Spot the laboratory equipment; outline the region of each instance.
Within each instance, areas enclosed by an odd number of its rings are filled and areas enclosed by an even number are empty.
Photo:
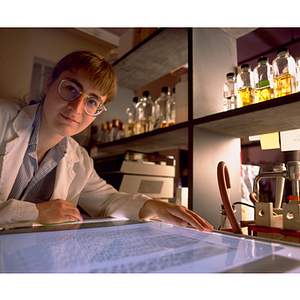
[[[242,231],[239,225],[234,212],[230,199],[229,195],[229,191],[231,187],[231,184],[229,172],[228,168],[225,162],[222,161],[218,163],[217,170],[217,176],[219,189],[223,204],[226,214],[232,227],[234,233],[238,234],[242,234]]]
[[[286,165],[286,170],[283,164],[279,166],[277,170],[272,172],[264,172],[256,176],[254,182],[253,193],[250,194],[250,198],[255,204],[255,222],[257,226],[276,227],[291,230],[300,230],[300,212],[299,191],[300,169],[300,161],[289,161]],[[259,182],[261,178],[277,178],[276,189],[276,197],[274,207],[272,202],[259,202]],[[291,181],[292,195],[290,195],[290,203],[283,203],[283,208],[281,208],[284,183],[285,179]]]
[[[137,193],[142,193],[154,198],[165,199],[173,198],[174,190],[175,164],[175,159],[171,156],[156,155],[131,151],[126,151],[126,152],[113,155],[108,155],[96,158],[94,162],[95,169],[101,178],[102,178],[121,192],[124,192],[132,194]]]

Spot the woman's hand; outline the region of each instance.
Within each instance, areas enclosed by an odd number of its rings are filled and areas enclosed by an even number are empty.
[[[75,221],[81,221],[82,217],[79,211],[75,205],[71,202],[60,199],[51,200],[46,202],[35,204],[39,212],[38,218],[36,220],[37,223],[49,224],[54,223],[59,223]]]
[[[145,202],[144,206],[140,209],[139,216],[140,218],[145,219],[157,216],[163,223],[171,224],[182,227],[187,227],[188,223],[197,229],[201,231],[213,231],[213,226],[192,211],[183,206],[180,206],[158,200],[152,199]]]

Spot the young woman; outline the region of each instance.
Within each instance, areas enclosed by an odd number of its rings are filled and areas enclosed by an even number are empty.
[[[88,154],[71,136],[80,132],[89,126],[95,118],[106,110],[105,105],[114,99],[117,88],[117,80],[114,70],[104,58],[94,53],[86,51],[80,51],[69,54],[59,61],[48,79],[44,89],[45,95],[40,103],[32,105],[25,105],[19,102],[0,100],[0,224],[11,223],[21,221],[35,221],[39,223],[57,223],[70,221],[83,220],[77,206],[82,208],[93,217],[112,216],[120,216],[136,220],[149,218],[157,216],[161,221],[184,227],[189,223],[200,230],[212,231],[212,226],[195,213],[183,207],[153,199],[141,194],[128,194],[119,192],[98,176],[93,167],[93,161]]]

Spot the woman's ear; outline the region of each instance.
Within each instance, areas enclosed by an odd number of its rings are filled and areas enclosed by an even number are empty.
[[[53,82],[53,77],[51,73],[48,77],[44,87],[44,93],[47,95],[48,92],[50,87],[51,86]]]

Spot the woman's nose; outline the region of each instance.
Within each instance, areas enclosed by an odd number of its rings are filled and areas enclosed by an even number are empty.
[[[80,95],[78,98],[68,103],[68,108],[74,112],[76,114],[81,114],[83,112],[85,103],[85,95]]]

